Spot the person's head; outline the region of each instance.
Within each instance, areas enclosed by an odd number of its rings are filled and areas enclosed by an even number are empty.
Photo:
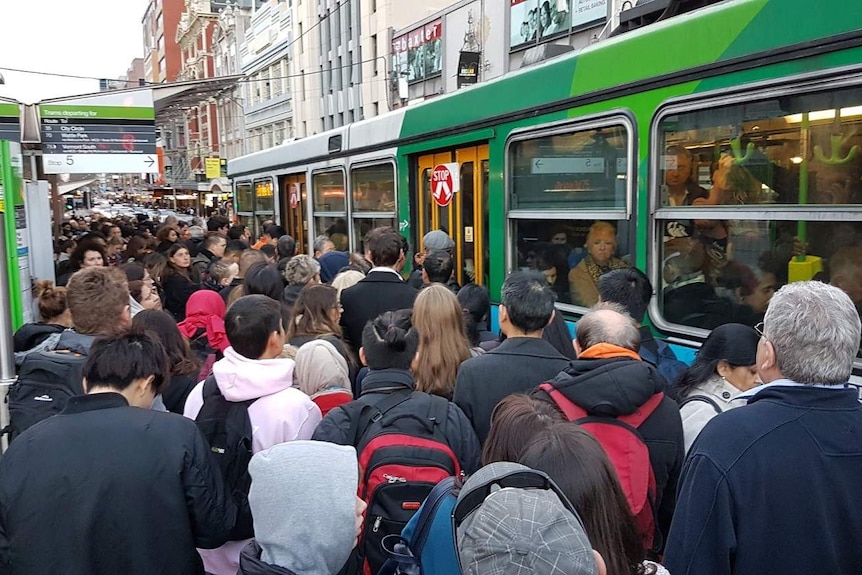
[[[44,280],[37,282],[32,293],[38,300],[38,304],[40,320],[45,323],[60,325],[71,327],[72,323],[71,313],[67,304],[67,290],[63,287],[54,287],[50,280]]]
[[[280,303],[266,296],[260,295],[250,295],[241,297],[231,304],[224,318],[226,334],[233,350],[241,356],[254,360],[271,359],[279,357],[283,350],[285,336]]]
[[[601,301],[621,305],[635,322],[639,325],[643,320],[652,295],[652,286],[648,277],[638,269],[634,267],[609,271],[600,277],[598,287]]]
[[[247,243],[241,240],[228,240],[222,258],[227,261],[239,264],[240,259],[242,254],[250,248]]]
[[[358,478],[360,473],[355,448],[326,442],[297,440],[279,444],[254,454],[247,468],[252,479],[248,499],[254,519],[255,540],[261,549],[261,561],[299,573],[337,573],[347,561],[359,535],[366,505],[357,495]],[[303,521],[307,517],[315,517],[314,521]],[[287,516],[297,520],[284,521]]]
[[[599,552],[606,562],[609,573],[630,574],[639,573],[638,567],[644,559],[645,554],[633,515],[614,468],[601,444],[589,433],[579,426],[567,421],[553,423],[538,431],[528,443],[519,462],[528,467],[544,472],[555,482],[575,508],[582,520],[588,537],[594,549]]]
[[[122,240],[122,231],[120,227],[116,225],[112,225],[108,227],[108,239],[114,238]]]
[[[207,222],[207,231],[211,233],[216,233],[223,237],[227,237],[227,232],[230,226],[230,222],[227,217],[219,215],[214,215],[209,218]]]
[[[426,254],[423,265],[423,278],[426,283],[446,283],[451,279],[454,268],[454,260],[451,254],[445,250],[432,250]]]
[[[243,295],[262,294],[275,300],[279,300],[284,289],[284,284],[281,274],[275,265],[262,262],[258,262],[250,267],[245,275],[243,283]]]
[[[338,293],[335,288],[322,284],[310,284],[303,288],[295,302],[292,321],[287,330],[288,339],[298,335],[320,335],[329,334],[342,335],[339,323],[341,315],[341,308],[338,302]]]
[[[258,249],[265,255],[267,263],[275,264],[278,260],[275,246],[270,244],[265,244]]]
[[[425,255],[426,255],[436,250],[448,251],[451,256],[455,246],[455,242],[447,233],[441,230],[432,230],[423,237],[422,245]]]
[[[613,225],[602,221],[594,223],[590,228],[586,240],[586,248],[588,253],[598,265],[603,266],[607,264],[614,255],[616,248],[616,230]]]
[[[204,237],[204,231],[202,227],[195,225],[186,227],[185,230],[191,240],[202,240]]]
[[[145,332],[132,331],[111,336],[97,338],[89,349],[86,362],[83,368],[83,385],[88,394],[111,392],[122,394],[131,406],[150,409],[155,398],[170,379],[170,366],[168,356],[163,346],[156,337]]]
[[[166,242],[169,243],[174,243],[178,241],[179,237],[178,233],[175,227],[169,226],[166,224],[161,228],[160,228],[156,235],[156,240],[160,243]]]
[[[185,312],[186,318],[203,317],[213,316],[222,319],[225,317],[226,309],[226,303],[217,291],[202,289],[191,294],[186,304]]]
[[[294,257],[296,250],[296,240],[291,236],[286,234],[282,234],[277,241],[276,247],[278,256],[280,259]]]
[[[458,370],[463,361],[470,358],[470,345],[466,336],[463,319],[463,313],[455,295],[443,284],[431,284],[420,291],[414,303],[412,321],[420,339],[416,360],[413,365],[413,369],[417,390],[451,399]]]
[[[663,278],[666,283],[671,283],[689,278],[694,274],[702,273],[706,255],[703,245],[697,238],[681,237],[664,242],[664,259],[662,263],[662,270]]]
[[[640,345],[640,334],[633,320],[622,306],[611,303],[600,303],[595,306],[580,319],[577,324],[574,345],[578,355],[598,344],[609,344],[632,351],[637,352]]]
[[[551,11],[550,2],[546,0],[540,5],[540,25],[543,30],[547,28],[551,25],[552,20],[551,15]]]
[[[154,282],[160,282],[165,269],[168,263],[167,257],[163,253],[154,252],[146,256],[144,260],[144,267]]]
[[[862,306],[862,247],[847,247],[837,250],[829,260],[830,284],[843,290],[857,306]]]
[[[269,245],[276,246],[279,239],[287,233],[284,227],[277,225],[271,225],[266,227],[264,232],[265,238]]]
[[[162,309],[161,301],[158,292],[152,284],[153,283],[140,280],[131,280],[128,285],[130,296],[146,310],[158,310]]]
[[[299,347],[295,359],[296,363],[293,380],[300,390],[312,398],[320,393],[333,390],[351,391],[351,386],[349,368],[346,360],[330,342],[322,339],[314,339]]]
[[[106,254],[107,258],[113,258],[118,254],[122,252],[125,245],[121,237],[117,237],[111,236],[107,241]]]
[[[483,465],[501,461],[518,462],[531,439],[539,432],[555,422],[565,421],[564,416],[554,403],[527,394],[514,394],[508,396],[499,402],[492,412],[490,431],[483,447],[482,460]]]
[[[188,249],[182,243],[175,243],[167,250],[166,255],[168,259],[168,266],[175,271],[179,270],[187,274],[191,265],[191,257]]]
[[[677,394],[681,397],[685,397],[691,389],[715,377],[719,377],[742,391],[747,391],[757,385],[757,368],[755,364],[757,347],[760,337],[754,329],[743,324],[731,323],[719,326],[712,331],[697,353],[695,360],[681,375],[677,385]]]
[[[315,238],[313,244],[313,251],[315,260],[326,253],[335,249],[335,246],[328,236],[324,235],[320,235]]]
[[[558,486],[545,474],[511,462],[497,462],[482,468],[467,479],[459,493],[453,513],[453,524],[459,562],[463,575],[484,575],[488,573],[503,575],[560,575],[606,575],[606,567],[600,555],[594,551],[578,513]]]
[[[403,257],[403,248],[401,235],[396,231],[390,227],[379,227],[372,230],[366,235],[364,244],[366,252],[365,256],[374,266],[381,267],[390,267],[394,268]]]
[[[412,325],[411,310],[388,311],[368,322],[362,332],[362,346],[359,351],[360,359],[370,370],[393,369],[409,370],[417,352],[419,340],[418,334]]]
[[[458,291],[457,296],[458,301],[464,311],[477,323],[487,321],[490,314],[490,294],[486,287],[476,284],[471,283],[464,286]]]
[[[130,314],[128,282],[124,273],[114,268],[100,267],[81,269],[71,276],[67,285],[67,304],[71,313],[73,326],[80,333],[88,335],[112,335],[125,328],[130,322]]]
[[[178,219],[175,215],[168,215],[164,221],[164,227],[168,227],[178,229],[180,223]]]
[[[266,263],[266,256],[258,250],[251,249],[247,249],[241,253],[239,260],[239,274],[243,279],[253,265],[260,263]]]
[[[228,286],[239,274],[239,267],[236,262],[232,262],[225,259],[221,259],[211,264],[209,268],[209,277],[220,286]]]
[[[203,241],[201,245],[201,249],[209,252],[218,259],[224,256],[227,245],[227,241],[223,236],[216,232],[210,232]]]
[[[145,256],[145,255],[151,251],[147,246],[147,242],[141,236],[134,236],[130,238],[123,255],[123,259],[126,261],[133,259],[136,261],[141,261]]]
[[[346,289],[356,284],[366,276],[357,270],[348,269],[338,274],[331,283],[331,286],[337,290],[338,296],[340,301],[341,292]]]
[[[765,314],[762,333],[757,349],[757,367],[762,382],[769,383],[782,377],[800,383],[839,384],[846,383],[851,373],[853,362],[859,348],[861,327],[859,315],[850,297],[842,289],[815,281],[791,283],[782,287],[774,296]]]
[[[668,148],[666,153],[667,163],[667,168],[664,173],[665,183],[669,186],[683,186],[692,179],[692,157],[690,152],[682,146],[675,145]]]
[[[312,283],[318,283],[320,280],[320,265],[317,260],[305,254],[298,254],[292,258],[285,267],[284,277],[289,285],[298,285],[303,286]]]
[[[89,237],[80,241],[69,257],[71,270],[75,271],[86,268],[105,266],[107,257],[104,246],[93,238]]]
[[[248,230],[246,226],[241,224],[237,224],[230,227],[228,231],[228,238],[231,240],[239,240],[247,242],[249,238],[249,234]]]
[[[196,374],[199,369],[198,362],[190,348],[187,340],[183,337],[178,328],[175,319],[167,312],[155,309],[149,309],[136,314],[132,321],[132,329],[140,332],[147,331],[156,336],[167,354],[172,375],[183,375]]]
[[[501,304],[499,308],[499,321],[502,331],[509,337],[524,335],[540,337],[543,329],[548,324],[552,317],[556,296],[543,275],[537,272],[524,272],[518,271],[510,274],[504,283],[501,294]]]

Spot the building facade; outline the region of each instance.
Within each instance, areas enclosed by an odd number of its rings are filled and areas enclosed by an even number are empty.
[[[142,20],[143,42],[144,46],[143,75],[146,82],[159,83],[176,81],[182,65],[180,51],[175,39],[177,27],[184,9],[184,0],[150,0]]]
[[[230,1],[219,13],[213,39],[213,52],[214,72],[216,77],[231,76],[241,74],[240,48],[250,25],[252,9],[251,3],[241,1],[236,3]],[[221,157],[226,160],[248,153],[243,102],[243,84],[239,83],[231,89],[221,93],[216,99]]]
[[[247,152],[253,152],[279,145],[287,139],[295,137],[295,123],[291,79],[291,56],[298,47],[294,45],[293,0],[267,0],[256,6],[240,47],[240,58],[241,72],[248,78],[243,84],[243,100],[246,146]]]

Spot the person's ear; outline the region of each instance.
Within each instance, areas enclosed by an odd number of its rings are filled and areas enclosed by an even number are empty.
[[[84,394],[87,394],[89,391],[89,386],[86,377],[82,377],[82,387],[84,391]]]
[[[145,397],[149,393],[156,394],[153,383],[154,383],[154,375],[147,376],[149,377],[139,379],[137,385],[135,392],[138,397]]]
[[[572,340],[575,351],[576,352],[576,356],[580,356],[583,351],[584,351],[577,340],[577,338],[576,338]]]
[[[597,575],[607,575],[607,567],[605,562],[603,558],[599,552],[593,549],[594,559],[596,564],[597,570]]]
[[[759,372],[761,373],[768,370],[777,368],[777,361],[774,346],[771,341],[763,341],[762,344],[764,347],[763,361],[759,367]]]
[[[498,305],[498,322],[501,324],[508,321],[508,313],[505,305]]]
[[[556,312],[556,310],[554,310],[549,318],[548,323],[545,325],[547,326],[552,324],[555,318]]]
[[[358,351],[360,361],[363,366],[367,366],[367,362],[365,353],[363,347],[360,347],[359,352]]]
[[[130,305],[126,305],[124,308],[120,318],[121,322],[120,323],[125,326],[129,326],[131,323],[131,318]]]

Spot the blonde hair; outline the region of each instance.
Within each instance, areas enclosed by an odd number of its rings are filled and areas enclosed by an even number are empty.
[[[463,313],[456,297],[447,287],[441,284],[431,284],[420,292],[416,299],[413,310],[413,324],[419,335],[419,345],[413,369],[417,390],[451,399],[458,370],[462,362],[471,357],[469,341],[466,336]]]
[[[606,232],[612,233],[616,241],[616,228],[611,224],[607,222],[601,221],[596,221],[589,229],[586,240],[588,243],[590,240],[590,238],[599,233]]]
[[[340,300],[341,292],[345,289],[351,287],[363,279],[365,275],[358,271],[354,270],[345,270],[337,275],[331,282],[331,286],[337,290],[339,302]]]

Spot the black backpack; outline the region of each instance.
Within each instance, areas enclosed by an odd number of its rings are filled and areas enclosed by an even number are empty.
[[[18,372],[17,380],[10,388],[7,398],[11,423],[2,431],[9,434],[10,442],[30,427],[41,421],[59,413],[64,409],[69,398],[84,394],[82,381],[83,377],[83,368],[88,356],[69,350],[54,350],[32,353],[26,357]]]
[[[231,402],[224,398],[213,375],[209,375],[203,385],[203,405],[195,420],[201,432],[207,440],[213,460],[221,471],[227,490],[232,496],[237,508],[237,520],[229,540],[240,540],[254,537],[252,517],[247,495],[252,481],[247,468],[252,456],[252,427],[247,408],[256,400],[240,402]]]
[[[437,396],[406,390],[387,394],[373,403],[366,403],[368,396],[341,407],[348,413],[351,424],[348,437],[357,449],[360,469],[360,497],[368,504],[363,532],[359,540],[358,552],[352,560],[359,560],[364,575],[372,575],[380,570],[387,558],[382,539],[390,535],[399,535],[434,487],[445,478],[461,475],[460,463],[448,443],[445,434],[449,403],[446,399]],[[425,411],[414,409],[395,409],[402,404],[418,398],[427,399]]]

